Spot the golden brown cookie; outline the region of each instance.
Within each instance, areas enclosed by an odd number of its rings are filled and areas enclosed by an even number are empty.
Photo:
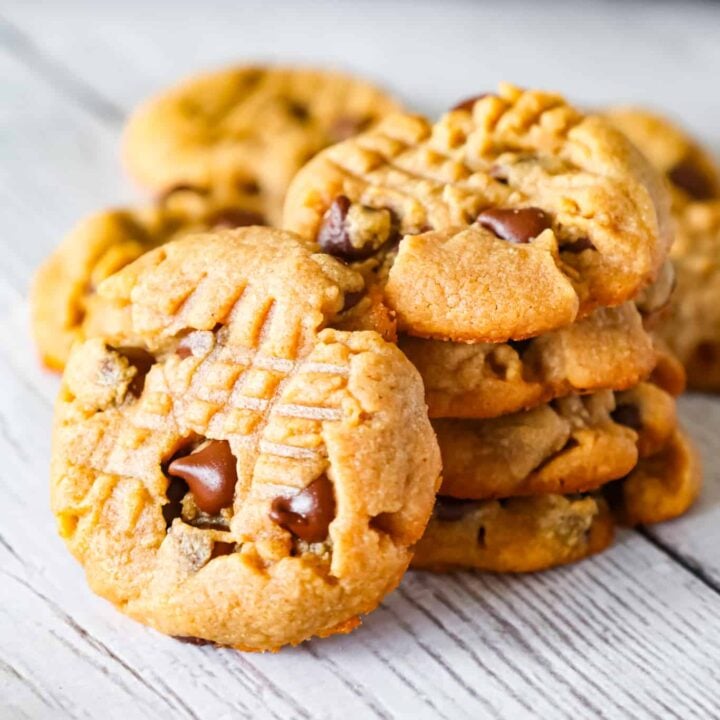
[[[270,224],[278,224],[286,188],[296,171],[321,149],[356,134],[389,113],[399,109],[398,102],[367,81],[338,72],[258,65],[229,68],[190,78],[146,102],[132,116],[125,133],[124,156],[130,172],[144,185],[160,193],[178,184],[205,189],[211,188],[226,202],[254,203],[253,207],[265,216]]]
[[[676,427],[675,403],[672,397],[656,386],[643,383],[637,387],[614,396],[612,392],[604,391],[581,397],[571,395],[527,411],[485,420],[438,419],[433,421],[443,460],[442,495],[459,498],[488,499],[537,494],[586,492],[628,474],[636,464],[638,457],[654,452],[663,446]]]
[[[628,136],[666,178],[672,192],[676,229],[676,238],[671,253],[676,272],[677,286],[669,309],[655,329],[687,368],[689,387],[701,390],[720,391],[720,169],[711,155],[680,128],[668,119],[641,109],[614,109],[607,114],[610,120]]]
[[[489,501],[466,501],[438,496],[432,517],[423,537],[416,547],[411,567],[439,572],[463,569],[475,569],[501,573],[538,571],[579,560],[606,549],[613,540],[613,521],[605,501],[598,495],[565,496],[551,494]]]
[[[709,202],[688,203],[676,213],[677,233],[672,255],[676,270],[677,284],[669,312],[655,330],[684,364],[687,372],[688,384],[693,390],[720,391],[720,200]]]
[[[357,273],[327,255],[318,254],[289,233],[256,227],[190,237],[156,248],[104,282],[97,292],[127,317],[116,334],[86,341],[73,349],[65,370],[55,415],[52,466],[52,505],[62,537],[85,569],[90,587],[132,617],[170,635],[195,637],[246,650],[266,650],[353,628],[399,582],[432,509],[440,468],[438,449],[425,410],[421,380],[402,352],[373,332],[346,332],[333,329],[350,294],[360,291],[363,281]]]
[[[576,323],[525,341],[494,344],[486,343],[466,344],[402,336],[399,342],[401,348],[418,369],[423,378],[430,417],[490,418],[530,408],[558,397],[572,393],[586,393],[608,388],[620,390],[633,386],[648,375],[655,365],[656,355],[650,336],[644,331],[641,316],[631,302],[615,308],[601,308]]]
[[[666,192],[661,179],[629,141],[603,118],[581,115],[557,95],[501,85],[497,93],[447,113],[435,126],[419,116],[392,115],[370,131],[321,152],[300,171],[288,189],[283,225],[318,243],[322,249],[352,262],[384,287],[388,303],[397,313],[400,330],[412,335],[469,342],[501,342],[529,338],[568,324],[599,307],[620,305],[656,278],[671,241]]]
[[[608,119],[629,138],[668,181],[676,207],[689,201],[700,200],[720,199],[720,170],[708,151],[703,148],[679,126],[669,119],[660,115],[641,108],[626,107],[611,109],[605,113]]]
[[[701,470],[698,457],[688,437],[681,430],[675,429],[660,452],[639,462],[636,468],[626,477],[603,486],[600,492],[589,495],[565,495],[550,494],[494,500],[464,500],[440,495],[436,500],[434,512],[423,537],[417,546],[412,564],[414,568],[438,571],[474,569],[496,572],[531,572],[579,560],[607,548],[612,540],[614,522],[630,525],[662,522],[685,513],[697,497],[701,486]]]
[[[639,462],[637,466],[626,478],[610,484],[603,489],[618,522],[628,525],[659,523],[680,516],[686,512],[699,495],[702,483],[702,473],[699,457],[688,436],[678,429],[659,452]]]
[[[118,321],[110,305],[97,295],[96,289],[103,280],[124,267],[147,251],[190,232],[262,224],[262,217],[255,211],[235,205],[223,205],[212,195],[187,188],[177,188],[151,206],[101,211],[80,222],[63,240],[59,246],[38,270],[34,278],[30,296],[33,331],[43,362],[52,369],[62,370],[73,342],[94,335],[112,332]]]

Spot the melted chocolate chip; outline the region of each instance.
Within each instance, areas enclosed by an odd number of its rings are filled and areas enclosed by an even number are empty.
[[[260,213],[239,208],[226,208],[215,213],[210,218],[209,223],[213,229],[232,229],[242,227],[257,225],[266,225],[265,217]]]
[[[687,157],[678,163],[668,172],[668,176],[672,183],[684,191],[692,198],[698,200],[705,200],[712,199],[715,195],[712,181],[702,167],[698,166],[691,157]]]
[[[617,423],[631,428],[637,431],[642,428],[642,417],[639,409],[636,405],[630,404],[622,404],[617,406],[611,414],[613,421]]]
[[[221,542],[219,541],[214,543],[211,553],[211,559],[221,556],[228,555],[233,553],[235,549],[235,543]]]
[[[315,480],[303,490],[289,497],[276,497],[272,502],[269,514],[271,520],[301,539],[311,543],[320,542],[326,539],[329,525],[333,520],[335,513],[335,502],[332,483],[324,474]]]
[[[174,459],[168,466],[168,474],[174,477],[179,477],[186,481],[199,509],[211,515],[216,515],[224,508],[230,506],[233,502],[237,477],[236,460],[227,441],[211,440],[191,454]]]
[[[586,250],[592,249],[592,250],[596,249],[593,243],[587,238],[581,238],[571,242],[561,245],[560,250],[563,252],[578,254]]]
[[[182,501],[188,490],[187,484],[179,478],[170,477],[166,493],[168,501],[162,508],[162,513],[166,523],[166,527],[170,527],[175,519],[181,517],[182,509]]]
[[[453,110],[461,110],[472,111],[473,108],[476,102],[490,95],[490,93],[483,93],[465,99],[461,101],[451,108]]]
[[[460,499],[447,496],[437,496],[433,513],[435,518],[440,521],[447,522],[457,521],[469,514],[479,507],[479,502],[474,500]]]
[[[318,243],[323,251],[331,255],[346,259],[352,259],[355,248],[352,246],[346,225],[346,218],[351,205],[351,202],[347,196],[339,195],[334,200],[324,215],[317,239]]]
[[[145,379],[150,369],[155,362],[155,358],[148,352],[142,348],[136,347],[120,347],[115,350],[127,359],[130,364],[136,369],[136,373],[128,386],[128,390],[134,397],[139,397],[144,389]]]
[[[480,213],[476,221],[482,226],[492,231],[497,237],[512,243],[527,243],[547,229],[551,228],[551,217],[540,208],[532,207],[516,209],[490,208]]]

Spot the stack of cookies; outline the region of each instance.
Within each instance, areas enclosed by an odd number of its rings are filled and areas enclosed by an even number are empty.
[[[674,397],[685,384],[681,366],[656,346],[645,328],[668,304],[673,284],[671,267],[666,260],[673,235],[665,187],[638,152],[607,121],[577,112],[559,96],[502,86],[497,93],[464,101],[434,124],[413,115],[395,115],[368,132],[321,152],[298,173],[287,194],[284,224],[360,270],[370,288],[377,286],[398,320],[399,345],[420,372],[443,460],[443,481],[432,518],[413,560],[415,567],[438,569],[469,567],[493,571],[529,571],[577,560],[608,546],[614,523],[658,522],[684,512],[698,493],[699,479],[696,457],[676,422]]]
[[[354,628],[399,582],[409,565],[428,569],[471,568],[502,572],[531,571],[573,561],[608,547],[615,525],[657,522],[683,513],[698,493],[700,477],[693,449],[677,423],[674,397],[684,389],[684,369],[647,330],[666,310],[674,283],[667,258],[673,230],[663,181],[627,139],[605,119],[581,114],[557,95],[501,86],[497,93],[466,101],[435,123],[401,112],[397,101],[363,81],[334,73],[253,67],[209,74],[171,90],[140,109],[127,128],[124,157],[132,173],[156,195],[147,206],[100,212],[77,227],[38,272],[32,294],[34,330],[44,363],[64,372],[55,415],[51,488],[60,534],[85,568],[91,588],[140,621],[182,639],[263,651]]]

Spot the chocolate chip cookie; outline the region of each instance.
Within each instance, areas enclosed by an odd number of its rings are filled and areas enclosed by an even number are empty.
[[[603,486],[601,490],[591,494],[569,495],[550,494],[485,501],[438,496],[433,514],[422,540],[418,543],[412,564],[414,568],[441,571],[473,569],[495,572],[532,572],[579,560],[606,549],[612,543],[614,522],[630,525],[662,522],[685,513],[697,497],[701,486],[701,472],[696,452],[685,434],[676,428],[660,452],[639,462],[636,468],[626,477]]]
[[[686,367],[690,387],[701,390],[720,391],[720,248],[720,169],[710,154],[679,127],[664,117],[639,109],[617,109],[609,112],[608,116],[639,148],[665,177],[672,192],[676,237],[671,253],[677,284],[669,310],[655,329]]]
[[[384,287],[387,302],[396,311],[400,330],[412,335],[465,342],[501,342],[524,339],[567,325],[598,307],[621,305],[656,278],[671,242],[667,195],[661,179],[630,142],[603,118],[582,115],[557,95],[501,85],[497,93],[449,112],[434,126],[422,117],[403,114],[391,116],[366,133],[322,151],[299,172],[288,189],[283,224],[317,243],[322,249],[354,264]]]
[[[322,148],[343,140],[373,125],[379,119],[400,107],[394,99],[366,81],[338,72],[256,65],[229,68],[188,79],[143,104],[132,117],[125,132],[124,157],[130,172],[144,185],[160,193],[178,184],[216,191],[224,200],[239,204],[254,203],[270,224],[278,224],[285,191],[294,173]]]
[[[398,584],[431,512],[440,472],[439,451],[426,414],[420,377],[401,352],[374,332],[334,330],[349,297],[363,289],[363,277],[333,258],[316,252],[290,233],[253,227],[184,238],[153,250],[102,283],[97,292],[127,317],[116,332],[78,344],[69,357],[56,407],[52,464],[52,505],[62,537],[85,569],[90,587],[132,617],[170,635],[202,639],[247,650],[272,650],[307,638],[349,631]]]
[[[53,369],[62,370],[73,342],[100,333],[112,332],[120,318],[114,313],[112,304],[106,303],[96,292],[98,285],[106,278],[121,269],[147,251],[194,231],[264,224],[264,219],[253,204],[243,207],[237,204],[224,204],[210,193],[186,187],[177,187],[150,206],[102,211],[83,220],[65,237],[59,246],[38,270],[33,282],[30,299],[34,335],[44,364]]]
[[[675,401],[666,392],[651,384],[642,383],[631,390],[615,394],[607,390],[582,397],[571,395],[527,411],[485,420],[438,419],[433,421],[443,459],[443,479],[440,494],[459,498],[488,499],[535,494],[584,492],[626,475],[634,468],[639,456],[651,455],[664,445],[676,428]]]
[[[570,393],[586,393],[608,388],[619,390],[635,385],[650,373],[657,360],[650,335],[644,330],[641,315],[631,302],[615,308],[601,308],[576,323],[525,341],[493,344],[489,343],[467,344],[401,336],[398,344],[420,372],[424,382],[430,417],[479,418],[495,417],[533,407]]]
[[[460,500],[438,496],[433,514],[423,537],[416,547],[412,567],[440,572],[464,569],[473,569],[502,573],[533,572],[580,560],[607,548],[613,540],[614,523],[605,500],[599,494],[567,496],[549,494],[487,501]]]
[[[715,199],[720,199],[720,171],[710,153],[702,147],[684,130],[670,119],[644,109],[627,107],[610,109],[605,113],[608,119],[632,141],[667,180],[676,207],[691,201],[701,201]]]

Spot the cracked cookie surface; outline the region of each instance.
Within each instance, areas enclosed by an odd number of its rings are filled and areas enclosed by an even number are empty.
[[[338,72],[267,66],[242,66],[208,73],[186,80],[146,102],[131,117],[125,132],[124,155],[129,171],[144,185],[160,193],[180,183],[203,189],[213,188],[226,201],[253,202],[271,224],[279,224],[282,204],[288,183],[298,169],[322,148],[356,134],[390,112],[398,110],[399,104],[384,92],[366,81]]]
[[[500,342],[531,337],[568,324],[601,306],[618,306],[655,279],[671,242],[667,195],[661,179],[626,138],[602,118],[580,114],[557,95],[501,85],[498,94],[483,96],[474,105],[450,111],[435,126],[419,116],[394,115],[370,131],[321,152],[300,171],[289,188],[284,211],[284,225],[357,266],[383,286],[389,305],[396,311],[400,330],[412,335],[468,342]]]
[[[98,292],[128,317],[117,333],[76,345],[66,367],[56,408],[51,476],[52,505],[62,537],[85,569],[90,586],[129,615],[170,635],[199,638],[245,650],[270,650],[314,636],[349,631],[399,582],[431,512],[440,469],[438,448],[426,414],[420,377],[402,353],[374,332],[333,330],[349,295],[362,289],[363,278],[331,257],[317,253],[290,234],[263,228],[247,228],[182,239],[153,250],[104,282]]]

